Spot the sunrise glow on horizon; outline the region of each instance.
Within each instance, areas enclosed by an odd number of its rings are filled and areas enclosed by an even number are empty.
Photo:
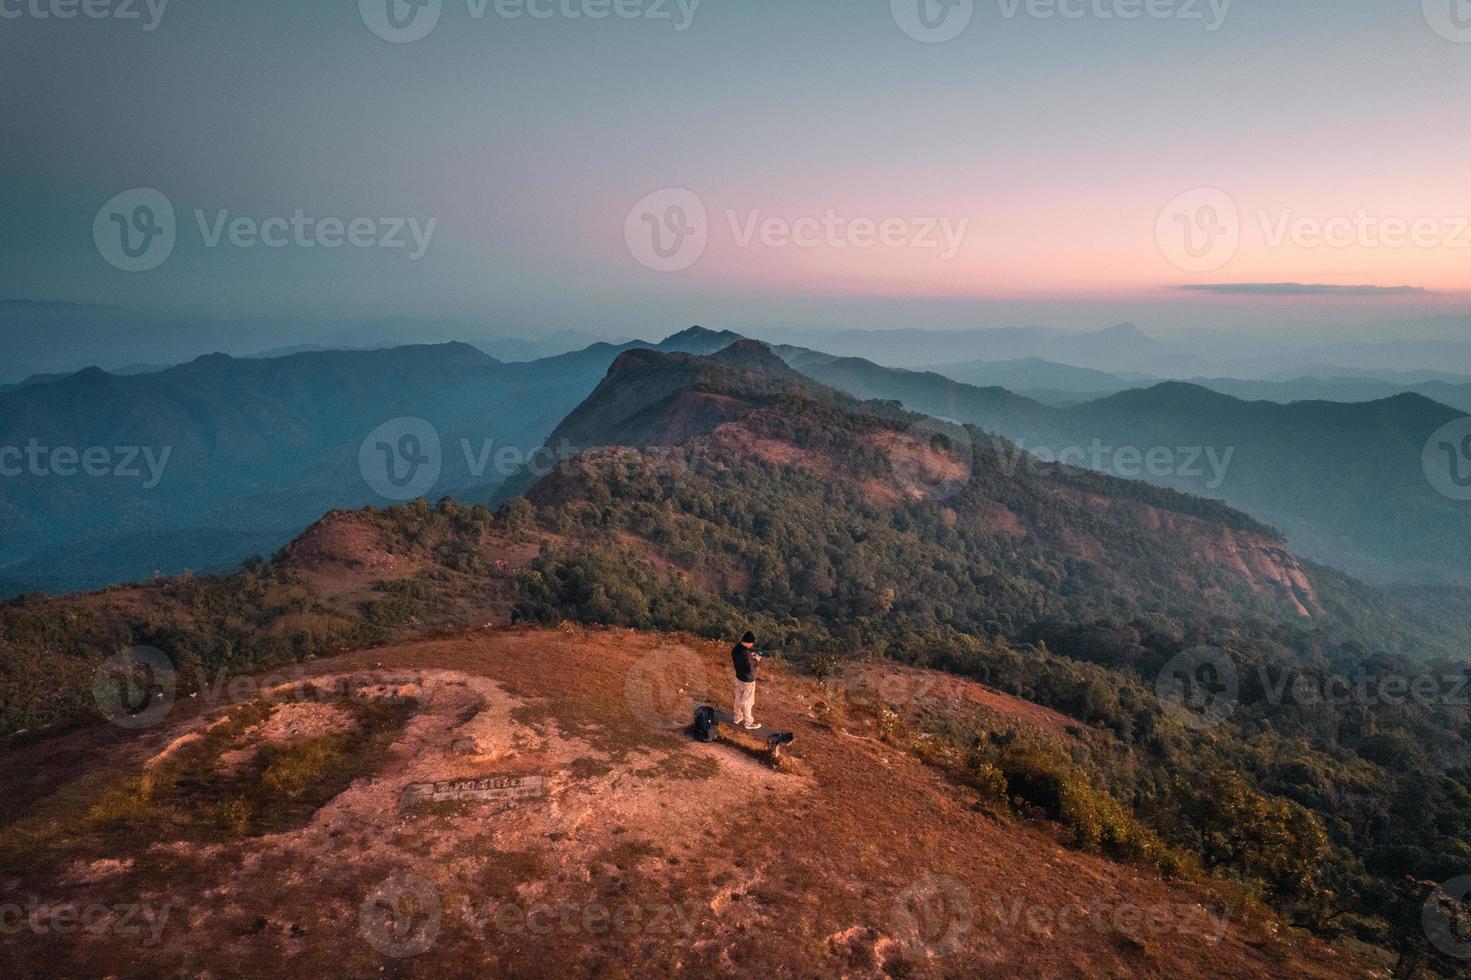
[[[0,295],[170,310],[355,315],[407,310],[627,331],[649,321],[820,319],[827,324],[884,325],[868,300],[904,301],[907,319],[928,321],[943,303],[951,325],[1005,320],[1007,300],[1039,303],[1036,318],[1073,326],[1108,323],[1143,302],[1146,328],[1229,320],[1243,303],[1361,319],[1456,311],[1471,307],[1471,199],[1465,192],[1471,141],[1453,97],[1471,77],[1471,46],[1443,36],[1415,4],[1335,3],[1331,33],[1313,5],[1201,4],[1207,18],[1036,17],[982,2],[957,36],[937,41],[878,3],[836,11],[770,3],[699,3],[684,22],[475,18],[446,1],[437,28],[410,43],[387,43],[352,7],[291,9],[271,33],[226,3],[180,5],[128,50],[143,66],[125,73],[103,24],[72,32],[52,21],[0,36],[16,82],[0,94],[12,138],[0,146]],[[207,228],[219,215],[262,223],[300,209],[315,217],[361,215],[435,222],[434,238],[419,262],[379,249],[218,248]],[[127,188],[157,188],[176,212],[179,233],[168,263],[141,277],[100,264],[88,236],[99,207]],[[705,212],[696,262],[642,261],[630,240],[684,211],[634,214],[640,203],[676,188],[695,194]],[[75,97],[37,92],[28,81],[42,65],[69,65]],[[1185,229],[1196,238],[1188,250],[1161,238]],[[558,84],[539,81],[539,65],[555,62]],[[1318,287],[1309,293],[1260,288],[1286,283]],[[1189,214],[1164,214],[1183,195]]]

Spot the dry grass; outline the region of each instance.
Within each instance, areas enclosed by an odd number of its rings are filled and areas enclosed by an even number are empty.
[[[1218,943],[1195,936],[1046,935],[999,928],[991,907],[997,898],[1043,910],[1071,900],[1148,908],[1214,901],[1196,886],[1060,845],[1048,832],[977,806],[985,796],[950,774],[965,761],[945,740],[914,732],[879,700],[849,699],[772,663],[757,702],[767,728],[755,734],[724,727],[721,744],[694,744],[678,725],[647,725],[630,707],[626,683],[639,664],[671,645],[695,653],[719,691],[729,664],[726,647],[689,638],[570,629],[508,631],[366,651],[316,665],[325,674],[433,671],[471,683],[443,690],[380,759],[360,766],[321,734],[258,756],[227,779],[208,761],[246,738],[259,717],[246,709],[163,761],[148,790],[110,796],[115,830],[83,833],[52,861],[11,871],[39,893],[67,893],[62,871],[91,856],[135,861],[113,890],[169,895],[188,905],[193,921],[157,950],[33,942],[21,966],[36,973],[399,976],[754,976],[1160,975],[1349,977],[1362,973],[1341,954],[1235,917]],[[358,905],[375,884],[403,869],[430,879],[443,899],[443,928],[433,948],[414,960],[393,961],[374,951],[357,932]],[[973,898],[975,921],[964,950],[934,959],[896,942],[895,902],[908,887],[936,876],[961,882]],[[548,797],[515,805],[446,804],[399,811],[393,803],[403,784],[429,779],[524,770],[547,776]],[[536,907],[629,910],[644,928],[596,931],[557,925],[545,935],[496,928],[497,909]],[[340,781],[353,770],[375,778],[357,781],[300,830],[255,837],[267,802],[299,825],[298,805],[316,805],[312,788]],[[787,752],[797,775],[768,768],[765,736],[775,729],[797,733]],[[449,746],[469,731],[493,757],[455,756]],[[678,908],[680,926],[656,933],[649,909]],[[86,821],[101,797],[94,782],[72,799]],[[181,823],[145,832],[136,821],[143,816]],[[171,836],[196,842],[170,850],[155,845]],[[117,750],[104,746],[92,761],[102,766]],[[108,849],[84,841],[113,832]],[[474,717],[463,707],[485,700]]]

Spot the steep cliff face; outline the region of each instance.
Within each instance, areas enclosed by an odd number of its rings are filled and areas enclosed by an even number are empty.
[[[1088,506],[1119,519],[1127,520],[1158,534],[1181,553],[1234,574],[1261,598],[1284,603],[1301,617],[1318,616],[1322,611],[1316,587],[1300,561],[1281,541],[1256,533],[1225,527],[1187,515],[1090,494],[1086,499]]]

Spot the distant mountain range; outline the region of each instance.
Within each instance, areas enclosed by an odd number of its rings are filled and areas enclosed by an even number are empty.
[[[1169,381],[1058,409],[999,388],[965,385],[931,372],[903,371],[856,358],[836,359],[785,349],[789,362],[810,376],[861,398],[894,399],[911,410],[973,424],[1018,443],[1028,451],[1224,501],[1281,530],[1300,553],[1372,580],[1471,584],[1471,565],[1461,544],[1471,533],[1471,507],[1437,493],[1424,474],[1421,454],[1434,432],[1466,413],[1413,393],[1362,403],[1300,402],[1285,405],[1246,401],[1197,385]]]
[[[605,424],[581,404],[623,352],[641,348],[696,355],[710,355],[742,340],[739,334],[691,328],[658,343],[601,344],[529,362],[507,363],[466,344],[301,352],[278,358],[203,357],[160,372],[125,376],[93,369],[0,392],[0,448],[39,457],[0,457],[0,465],[24,460],[19,473],[0,479],[0,595],[33,590],[70,590],[183,569],[225,569],[251,554],[270,552],[330,508],[389,502],[405,492],[487,501],[561,425],[567,452],[587,448]],[[894,401],[910,411],[971,423],[1046,456],[1226,502],[1279,529],[1299,553],[1375,581],[1471,585],[1471,561],[1459,545],[1471,530],[1471,509],[1434,492],[1421,470],[1421,451],[1432,432],[1465,412],[1461,387],[1436,380],[1422,383],[1452,405],[1411,393],[1359,403],[1247,401],[1197,385],[1168,383],[1123,390],[1060,407],[1007,390],[795,346],[775,348],[791,371],[858,398]],[[963,365],[971,377],[1083,387],[1102,381],[1099,373],[1026,357],[1009,363]],[[423,419],[438,438],[437,474],[422,485],[386,486],[364,474],[374,458],[419,472],[409,457],[424,450],[416,422]],[[1287,392],[1312,382],[1221,382],[1244,395]],[[717,402],[691,404],[690,425],[720,416]],[[1350,379],[1321,386],[1372,393],[1375,382]],[[1111,336],[1137,344],[1136,331],[1121,328]],[[1033,465],[1010,449],[1012,468]]]
[[[1129,323],[1091,332],[1071,332],[1035,326],[960,330],[897,329],[860,331],[821,331],[774,328],[753,331],[754,335],[775,343],[821,350],[837,355],[862,357],[889,366],[963,372],[978,365],[1041,360],[1064,366],[1118,374],[1130,382],[1148,378],[1179,380],[1213,376],[1286,381],[1299,377],[1372,377],[1394,383],[1414,383],[1427,380],[1471,381],[1471,317],[1451,318],[1354,328],[1356,335],[1402,337],[1391,341],[1352,340],[1327,344],[1293,344],[1282,335],[1269,343],[1238,335],[1205,333],[1188,345],[1161,342]],[[1056,390],[1074,390],[1070,384]]]
[[[1334,368],[1321,366],[1322,375],[1304,375],[1274,379],[1248,379],[1221,377],[1193,377],[1177,379],[1248,401],[1269,401],[1283,404],[1300,401],[1366,402],[1412,393],[1471,413],[1471,377],[1424,371],[1405,373],[1388,371],[1377,374],[1333,375]],[[1150,387],[1170,379],[1098,371],[1032,358],[1009,361],[980,361],[932,366],[928,370],[954,380],[982,387],[1001,387],[1049,405],[1064,407],[1127,390]]]
[[[0,300],[0,385],[11,385],[34,375],[68,373],[95,366],[116,373],[125,373],[143,357],[156,364],[183,364],[208,353],[223,353],[238,357],[271,356],[322,350],[371,349],[410,344],[469,343],[502,361],[529,361],[586,347],[602,339],[596,335],[573,331],[550,333],[518,330],[513,326],[477,320],[391,317],[358,320],[264,317],[211,319],[146,315],[121,308],[59,302]],[[533,340],[519,335],[535,332]]]
[[[774,330],[761,332],[760,337],[823,350],[836,356],[855,356],[898,367],[917,367],[980,360],[991,362],[1034,358],[1104,370],[1150,370],[1149,366],[1173,355],[1169,347],[1145,335],[1134,324],[1122,324],[1091,333],[1075,333],[1039,327],[1021,327],[948,331],[909,329],[862,331],[806,332]]]
[[[421,489],[425,497],[487,492],[508,475],[597,384],[615,357],[633,344],[597,344],[576,352],[521,364],[503,363],[468,345],[457,343],[366,351],[308,352],[268,359],[211,355],[153,374],[120,377],[94,368],[0,393],[0,460],[8,474],[0,479],[0,595],[32,590],[65,591],[188,569],[217,571],[254,554],[271,552],[329,509],[391,502],[366,482],[359,454],[371,433],[396,419],[422,419],[438,434],[440,476]],[[705,354],[729,344],[735,337],[696,329],[647,347]],[[392,446],[408,429],[385,437]]]

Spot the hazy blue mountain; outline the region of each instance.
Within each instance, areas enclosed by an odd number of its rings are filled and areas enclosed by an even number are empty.
[[[65,591],[166,572],[227,568],[253,553],[273,551],[328,509],[390,502],[366,482],[358,459],[364,442],[378,427],[403,417],[426,420],[439,435],[441,473],[422,495],[484,495],[519,466],[596,386],[618,354],[633,347],[711,354],[735,337],[693,327],[658,344],[601,344],[552,358],[510,365],[466,344],[411,346],[377,350],[305,352],[279,358],[237,358],[215,353],[151,375],[119,376],[95,368],[0,393],[1,466],[21,472],[0,480],[0,594],[34,590]],[[81,464],[92,451],[89,476]]]
[[[1413,393],[1471,413],[1471,378],[1428,371],[1405,372],[1387,371],[1356,376],[1302,375],[1272,380],[1223,377],[1190,377],[1178,379],[1242,399],[1287,403],[1299,401],[1367,402]],[[1066,407],[1135,388],[1149,387],[1166,379],[1153,376],[1124,375],[1090,370],[1033,358],[999,362],[978,361],[929,369],[951,379],[983,387],[999,386],[1054,407]],[[1321,366],[1323,372],[1335,370]]]
[[[389,317],[353,320],[273,317],[207,319],[147,314],[114,307],[24,300],[0,300],[0,384],[17,382],[33,374],[70,373],[92,365],[114,372],[141,360],[177,365],[213,351],[243,357],[335,349],[363,350],[394,346],[463,342],[477,345],[503,360],[524,360],[584,348],[600,338],[577,330],[543,334],[513,323],[466,319]],[[536,340],[524,340],[526,334],[537,334]]]
[[[1034,390],[1098,394],[1115,392],[1140,385],[1125,380],[1117,375],[1031,357],[1004,361],[975,361],[946,365],[935,365],[926,369],[954,380],[983,387],[1002,387],[1018,393]]]
[[[487,499],[601,382],[620,353],[641,347],[704,356],[726,351],[740,336],[696,327],[657,343],[604,343],[533,361],[507,364],[468,344],[304,352],[281,358],[236,358],[217,353],[148,375],[122,376],[94,368],[0,392],[0,451],[44,450],[47,466],[0,480],[0,513],[8,532],[0,541],[0,591],[72,589],[162,572],[227,567],[250,553],[271,551],[327,509],[388,502],[365,480],[358,456],[368,435],[395,418],[424,419],[440,434],[441,471],[422,495]],[[1457,545],[1471,529],[1471,509],[1435,494],[1420,469],[1420,451],[1432,432],[1464,411],[1413,394],[1359,403],[1246,401],[1190,384],[1163,384],[1062,408],[995,386],[969,385],[936,373],[885,367],[867,360],[787,345],[776,352],[802,375],[858,398],[896,401],[912,411],[968,422],[1042,452],[1108,447],[1099,459],[1069,454],[1076,463],[1225,501],[1284,531],[1299,552],[1373,579],[1467,583],[1469,559]],[[1114,453],[1120,447],[1169,450],[1177,465],[1155,474]],[[50,470],[80,471],[89,450],[98,473],[125,469],[134,475],[55,476]],[[1025,370],[1068,373],[1068,367],[1024,362]],[[691,410],[717,418],[715,402]],[[65,447],[58,466],[49,464],[57,447]]]
[[[1471,507],[1437,494],[1424,475],[1421,459],[1428,438],[1463,411],[1411,393],[1363,403],[1246,401],[1196,385],[1173,382],[1127,391],[1061,409],[1002,390],[963,384],[937,374],[889,368],[856,358],[832,359],[788,354],[790,362],[811,377],[861,398],[892,399],[915,411],[974,424],[1049,458],[1067,453],[1066,461],[1224,501],[1283,531],[1297,552],[1373,580],[1471,584],[1471,559],[1463,545],[1471,534]],[[1158,463],[1151,468],[1144,460],[1153,449]]]
[[[1090,333],[1075,333],[1034,326],[968,330],[901,329],[864,331],[764,331],[759,338],[820,350],[839,356],[856,356],[895,367],[945,369],[941,366],[981,361],[1004,361],[1037,358],[1064,364],[1103,370],[1126,369],[1153,371],[1153,363],[1181,355],[1146,335],[1134,324],[1122,324]]]
[[[1464,412],[1471,412],[1471,381],[1454,383],[1438,380],[1399,383],[1372,378],[1334,377],[1325,378],[1301,377],[1291,380],[1269,381],[1216,378],[1189,379],[1192,383],[1246,400],[1261,400],[1283,403],[1314,400],[1338,402],[1361,402],[1387,399],[1403,394],[1417,394]]]

